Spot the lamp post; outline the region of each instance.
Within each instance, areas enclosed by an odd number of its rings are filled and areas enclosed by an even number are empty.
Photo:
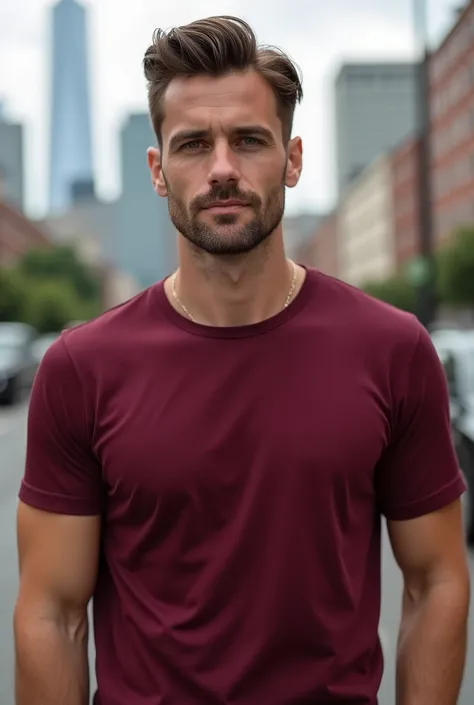
[[[435,320],[437,307],[436,286],[436,270],[434,254],[432,204],[431,182],[430,115],[430,54],[428,46],[427,16],[426,0],[413,0],[415,39],[418,53],[416,71],[417,78],[415,95],[416,105],[416,121],[419,137],[418,168],[418,186],[419,230],[418,255],[413,268],[413,279],[417,289],[417,312],[421,323],[426,327]]]

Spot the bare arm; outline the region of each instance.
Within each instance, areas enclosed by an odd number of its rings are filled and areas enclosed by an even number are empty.
[[[469,599],[469,574],[466,559],[460,500],[443,509],[419,518],[406,521],[389,521],[388,527],[394,554],[404,578],[403,606],[398,648],[397,669],[397,705],[457,705],[465,664]]]
[[[18,510],[18,541],[20,576],[20,584],[14,617],[16,661],[16,705],[89,705],[89,680],[87,651],[88,629],[87,606],[93,593],[97,570],[100,524],[99,517],[66,516],[39,511],[21,503]]]

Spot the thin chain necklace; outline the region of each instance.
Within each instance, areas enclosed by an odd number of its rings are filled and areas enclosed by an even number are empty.
[[[179,297],[176,291],[176,279],[179,269],[172,277],[172,293],[173,297],[186,316],[193,322],[197,322],[195,318],[188,309],[183,303]],[[291,301],[296,287],[297,275],[297,269],[295,263],[292,261],[290,261],[292,268],[292,280],[290,288],[283,308],[286,309]]]

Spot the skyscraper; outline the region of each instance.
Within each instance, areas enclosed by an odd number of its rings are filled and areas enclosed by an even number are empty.
[[[85,8],[75,0],[60,0],[52,9],[51,115],[50,134],[50,186],[49,203],[51,212],[56,212],[66,209],[70,203],[72,186],[76,182],[93,182],[90,105],[88,70],[87,18]]]
[[[23,162],[24,130],[21,124],[10,122],[3,113],[3,107],[0,102],[0,197],[10,202],[19,209],[23,209],[24,191],[24,167]]]
[[[169,218],[167,200],[159,197],[153,190],[146,155],[147,148],[157,143],[147,113],[136,113],[128,116],[122,127],[120,135],[121,168],[122,176],[122,191],[118,206],[118,237],[115,263],[119,270],[131,276],[144,288],[169,274],[176,264],[176,232]]]
[[[337,165],[337,183],[339,194],[343,193],[352,180],[379,155],[390,150],[416,130],[416,65],[409,63],[363,63],[343,65],[337,77],[335,87],[336,151]]]

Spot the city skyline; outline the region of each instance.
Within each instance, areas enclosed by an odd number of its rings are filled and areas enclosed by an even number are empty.
[[[49,68],[51,79],[49,147],[49,212],[55,213],[67,210],[72,200],[72,187],[78,182],[93,184],[94,174],[91,133],[89,41],[89,25],[85,7],[75,0],[60,0],[51,10],[50,18],[52,33],[52,53]]]
[[[333,80],[343,61],[362,60],[408,60],[413,58],[412,7],[408,0],[387,8],[381,0],[361,0],[357,8],[346,0],[339,0],[336,6],[308,10],[303,0],[295,0],[290,4],[277,1],[270,15],[249,1],[201,2],[198,13],[191,2],[182,0],[177,7],[156,9],[144,0],[136,0],[132,6],[116,0],[84,0],[83,5],[90,9],[91,39],[91,76],[94,160],[97,165],[97,183],[100,196],[111,199],[118,196],[120,185],[118,142],[119,132],[129,113],[146,109],[146,92],[141,66],[142,57],[155,27],[185,23],[199,16],[221,13],[238,14],[248,20],[256,30],[259,41],[273,43],[286,49],[303,70],[305,98],[296,115],[295,131],[303,136],[305,147],[305,166],[300,186],[288,194],[288,211],[293,212],[304,209],[321,210],[331,204],[335,196],[335,180],[333,130]],[[35,215],[44,212],[47,194],[47,104],[49,89],[47,76],[48,48],[47,11],[52,5],[51,0],[20,0],[13,6],[0,8],[0,62],[15,66],[15,71],[0,77],[0,97],[5,101],[7,115],[26,124],[27,173],[26,177],[27,209]],[[431,36],[438,40],[453,21],[452,5],[446,0],[432,0],[430,8]],[[29,16],[28,26],[23,23],[24,16]]]

